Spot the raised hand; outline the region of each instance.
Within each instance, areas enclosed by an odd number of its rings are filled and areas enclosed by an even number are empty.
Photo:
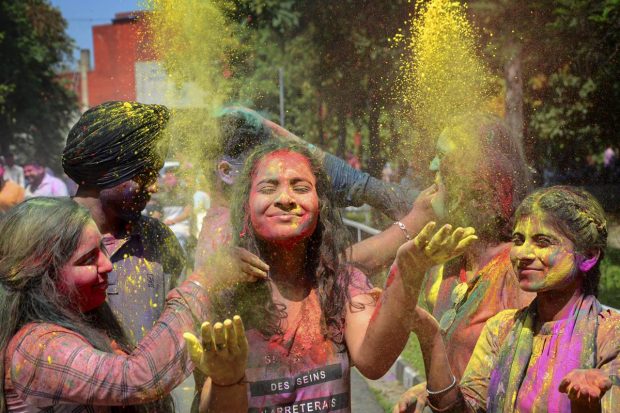
[[[575,369],[566,375],[561,382],[559,387],[559,391],[566,394],[573,403],[574,406],[578,408],[580,412],[593,412],[600,411],[600,401],[604,394],[610,389],[612,384],[609,378],[605,373],[598,369]]]
[[[446,224],[435,233],[436,222],[429,222],[414,239],[403,244],[397,252],[396,261],[399,271],[408,285],[417,287],[418,289],[427,270],[432,266],[443,263],[462,254],[477,238],[474,229],[470,227],[466,228],[458,228],[452,232],[452,225]]]
[[[219,386],[229,386],[242,383],[245,376],[248,354],[248,344],[245,334],[243,323],[239,316],[235,316],[232,321],[228,319],[222,323],[218,322],[212,327],[209,322],[203,323],[201,329],[202,340],[200,342],[192,333],[184,333],[184,338],[187,344],[189,355],[196,367],[205,375],[210,377],[213,384]]]
[[[245,249],[240,247],[227,247],[219,249],[216,253],[212,254],[202,268],[198,268],[196,272],[204,277],[206,286],[210,288],[227,288],[233,286],[238,283],[251,282],[268,279],[269,266],[258,257]]]
[[[423,413],[426,403],[428,395],[426,389],[426,382],[424,382],[412,387],[402,394],[393,408],[392,413]]]

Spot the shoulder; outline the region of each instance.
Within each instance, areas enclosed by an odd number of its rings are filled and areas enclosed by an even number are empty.
[[[163,245],[167,247],[181,246],[170,228],[162,222],[152,217],[141,215],[136,224],[138,227],[137,232],[151,243],[158,245]],[[173,245],[169,245],[170,242]]]
[[[610,346],[617,349],[617,352],[620,352],[620,313],[617,312],[610,309],[606,309],[599,313],[598,318],[599,325],[598,330],[597,339],[599,346]]]
[[[346,270],[349,276],[348,287],[349,292],[352,297],[361,294],[369,293],[373,288],[372,284],[364,272],[357,268],[351,265],[346,266]]]
[[[158,220],[147,216],[142,215],[136,224],[138,227],[135,231],[139,233],[140,237],[144,244],[145,248],[151,249],[159,257],[163,260],[165,271],[176,273],[182,271],[185,264],[185,255],[179,241],[169,227]]]
[[[499,338],[505,337],[515,324],[518,319],[523,315],[526,308],[520,309],[510,309],[501,311],[492,317],[486,322],[485,329],[490,333],[497,336]]]
[[[47,323],[29,323],[23,327],[12,337],[7,346],[7,355],[21,353],[28,357],[35,355],[35,349],[43,350],[47,348],[51,342],[59,340],[66,341],[77,341],[89,345],[88,341],[81,335],[73,331],[55,324]]]

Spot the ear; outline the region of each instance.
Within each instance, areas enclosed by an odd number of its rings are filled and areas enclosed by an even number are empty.
[[[581,256],[581,261],[579,264],[579,268],[581,272],[586,273],[594,267],[598,261],[600,257],[600,250],[590,250],[585,255]]]
[[[234,181],[234,177],[231,174],[232,169],[233,169],[230,163],[224,160],[221,160],[218,164],[217,169],[217,173],[219,178],[225,183],[229,185],[233,185]]]

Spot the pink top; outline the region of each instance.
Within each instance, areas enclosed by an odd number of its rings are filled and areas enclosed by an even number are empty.
[[[312,290],[302,303],[302,308],[297,319],[290,321],[284,335],[266,339],[256,330],[249,330],[247,336],[251,348],[246,375],[248,381],[249,413],[304,412],[350,412],[350,365],[348,352],[345,344],[337,344],[333,341],[324,337],[322,326],[320,302],[316,290]],[[352,269],[352,280],[349,290],[352,297],[369,291],[371,286],[365,275],[358,270]]]

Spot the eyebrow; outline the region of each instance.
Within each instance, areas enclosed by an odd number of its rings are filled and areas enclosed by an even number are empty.
[[[257,186],[263,184],[270,184],[277,185],[279,182],[279,180],[274,178],[268,178],[260,181],[255,185]],[[294,177],[289,180],[290,183],[295,184],[300,182],[304,182],[308,183],[312,185],[311,181],[305,178],[298,177]]]
[[[93,248],[87,252],[81,255],[77,258],[75,259],[74,263],[79,263],[83,261],[84,259],[88,258],[94,254],[97,251],[98,247],[95,247]]]

